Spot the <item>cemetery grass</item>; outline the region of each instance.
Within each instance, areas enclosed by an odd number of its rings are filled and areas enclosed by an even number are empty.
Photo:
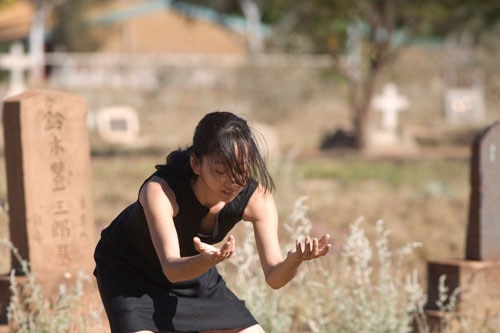
[[[272,332],[284,332],[284,327],[291,327],[291,332],[315,332],[337,331],[344,324],[336,322],[335,330],[331,325],[339,319],[331,318],[331,313],[341,314],[320,304],[344,302],[344,310],[352,312],[360,304],[349,304],[337,292],[353,292],[352,285],[345,285],[347,268],[342,266],[342,257],[353,238],[353,225],[362,221],[355,230],[373,244],[380,244],[380,222],[387,230],[387,246],[396,249],[408,248],[408,244],[420,243],[399,266],[391,262],[389,275],[393,280],[413,271],[421,289],[420,302],[425,297],[427,260],[441,258],[463,258],[469,194],[469,159],[381,159],[365,157],[355,154],[319,154],[315,156],[282,157],[279,161],[271,161],[270,167],[277,183],[276,199],[281,220],[280,235],[284,251],[292,247],[294,238],[307,234],[318,236],[329,232],[332,236],[333,252],[318,265],[307,265],[294,283],[277,292],[267,288],[258,264],[250,228],[243,222],[234,231],[237,243],[237,254],[232,262],[221,267],[228,283],[247,303],[266,329]],[[108,224],[124,206],[136,199],[138,188],[146,176],[153,171],[153,166],[164,161],[163,154],[124,154],[116,156],[96,156],[92,157],[94,209],[97,232]],[[379,316],[378,321],[384,321],[382,312],[371,312],[382,300],[375,290],[388,281],[375,281],[369,284],[362,282],[364,291],[371,301],[363,305],[364,317],[359,320],[367,323],[376,319],[368,316]],[[397,301],[399,310],[408,307],[408,299],[402,279],[394,282],[398,289]],[[399,313],[382,325],[403,325],[408,318]],[[304,303],[311,296],[322,310],[315,313],[300,303]],[[375,272],[381,268],[374,257],[370,264]],[[298,225],[297,220],[306,219],[305,226]],[[292,300],[282,295],[294,295],[298,297]],[[297,205],[304,211],[297,213]],[[304,295],[305,299],[301,301],[299,295]]]

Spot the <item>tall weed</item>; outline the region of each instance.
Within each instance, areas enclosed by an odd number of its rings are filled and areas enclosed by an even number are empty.
[[[103,327],[101,322],[102,310],[88,305],[82,304],[84,284],[89,282],[90,277],[83,273],[79,273],[75,280],[75,285],[71,287],[64,283],[59,285],[58,294],[51,298],[43,292],[42,287],[37,281],[34,273],[30,270],[28,261],[21,257],[16,247],[8,239],[0,239],[0,246],[7,246],[21,266],[21,273],[11,269],[10,278],[10,288],[11,296],[9,305],[7,309],[7,316],[9,327],[12,333],[33,333],[94,332],[96,328]]]
[[[275,291],[266,286],[261,271],[252,231],[249,226],[245,239],[234,256],[234,260],[230,261],[223,267],[228,277],[228,283],[246,301],[247,305],[268,333],[286,332],[313,332],[317,333],[334,332],[346,333],[375,332],[431,332],[424,310],[427,299],[423,289],[418,282],[416,271],[406,272],[403,264],[405,260],[420,244],[413,241],[400,248],[390,249],[390,231],[385,228],[383,221],[377,221],[375,228],[375,239],[372,243],[362,227],[363,220],[359,219],[350,225],[350,233],[340,245],[340,250],[318,260],[303,263],[297,277],[281,290]],[[293,249],[295,240],[310,234],[312,225],[307,216],[306,197],[297,199],[288,221],[282,227],[289,242],[282,247],[286,250]],[[453,311],[451,302],[443,302],[443,311]],[[444,286],[441,290],[445,301],[448,291]],[[441,332],[445,332],[445,327],[447,323],[443,321]],[[342,242],[334,236],[333,243]]]
[[[436,305],[442,314],[437,327],[430,325],[424,309],[427,299],[423,289],[419,283],[416,270],[408,272],[405,268],[404,262],[420,244],[412,242],[393,250],[390,245],[390,232],[381,220],[376,222],[374,239],[370,240],[363,226],[363,219],[358,219],[350,225],[350,232],[344,240],[333,236],[334,251],[323,258],[303,263],[295,279],[277,292],[266,285],[261,269],[252,228],[248,225],[244,240],[231,260],[219,268],[227,278],[227,282],[246,303],[253,314],[268,333],[304,332],[323,333],[383,333],[463,333],[496,332],[500,317],[481,319],[465,316],[456,310],[459,290],[450,291],[445,283],[446,277],[442,276],[439,281],[439,297]],[[0,238],[0,246],[8,246],[22,267],[23,283],[19,283],[13,270],[10,276],[12,298],[8,310],[8,321],[12,332],[91,332],[102,331],[104,327],[101,321],[102,309],[84,309],[83,298],[83,283],[89,278],[83,275],[77,278],[75,286],[71,290],[63,283],[56,298],[49,298],[44,295],[34,275],[29,268],[29,263],[21,257],[11,242]],[[286,251],[295,248],[295,240],[311,234],[313,225],[307,216],[306,196],[295,201],[289,220],[282,225],[283,238],[289,241],[282,247]]]

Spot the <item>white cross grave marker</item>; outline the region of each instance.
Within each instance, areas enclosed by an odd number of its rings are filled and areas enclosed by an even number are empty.
[[[7,93],[4,97],[5,98],[18,94],[22,92],[26,89],[24,82],[24,71],[30,68],[31,64],[31,58],[24,53],[24,46],[20,43],[15,43],[11,45],[9,55],[0,56],[0,67],[10,70],[10,76],[9,89]]]
[[[408,100],[403,96],[398,94],[396,86],[392,83],[387,83],[383,88],[382,94],[376,96],[372,102],[372,106],[382,112],[382,122],[381,126],[383,130],[390,132],[395,132],[397,128],[398,122],[398,112],[404,110],[408,105]]]

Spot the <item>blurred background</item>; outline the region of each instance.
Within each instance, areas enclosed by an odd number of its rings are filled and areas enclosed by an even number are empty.
[[[468,207],[470,145],[476,133],[500,117],[500,2],[492,0],[403,1],[379,0],[325,1],[264,0],[214,1],[134,0],[0,0],[0,97],[7,98],[28,89],[51,89],[71,92],[84,97],[88,106],[88,124],[91,142],[94,206],[96,234],[127,204],[136,198],[138,187],[170,150],[189,145],[196,122],[206,113],[216,110],[229,110],[246,117],[265,139],[271,169],[278,183],[277,199],[282,219],[286,220],[296,199],[305,195],[313,233],[331,232],[339,249],[349,224],[362,215],[372,224],[378,219],[385,220],[397,244],[413,241],[423,241],[416,264],[425,275],[425,260],[435,257],[463,258]],[[7,210],[5,165],[0,163],[0,203]],[[1,214],[0,235],[8,235],[7,214]]]

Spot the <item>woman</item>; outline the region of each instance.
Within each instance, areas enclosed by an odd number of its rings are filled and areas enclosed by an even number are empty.
[[[236,223],[242,220],[252,222],[261,264],[266,280],[270,287],[278,289],[292,280],[302,262],[323,256],[330,250],[329,235],[325,235],[320,239],[306,237],[303,244],[297,240],[295,248],[290,250],[284,260],[278,241],[278,216],[272,193],[274,184],[257,146],[254,136],[245,120],[229,112],[214,112],[206,115],[199,123],[194,133],[192,147],[172,152],[164,165],[155,166],[157,170],[141,185],[137,201],[129,206],[103,231],[95,252],[96,267],[95,272],[102,300],[113,332],[265,332],[245,306],[229,289],[217,271],[216,265],[230,258],[236,249],[234,236],[229,235],[219,248],[212,245],[222,241]]]

